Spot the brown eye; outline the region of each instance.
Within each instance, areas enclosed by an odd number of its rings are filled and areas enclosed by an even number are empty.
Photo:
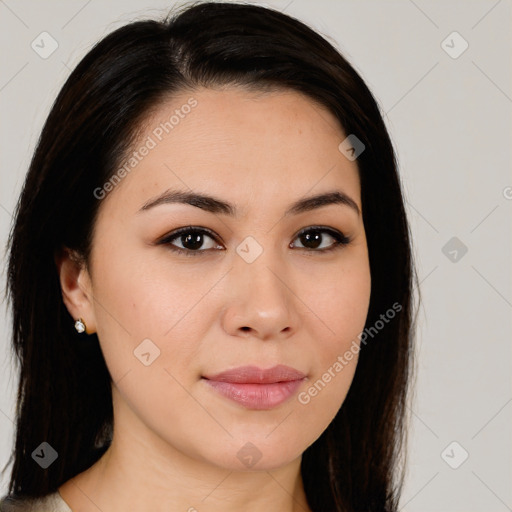
[[[218,244],[214,235],[209,230],[190,227],[184,227],[186,228],[181,228],[171,233],[159,242],[168,246],[173,250],[184,253],[188,255],[193,255],[214,249],[223,249],[223,247]]]
[[[296,237],[300,242],[302,246],[297,246],[290,244],[291,247],[302,249],[311,250],[319,252],[326,252],[349,243],[349,238],[340,232],[325,228],[317,227],[309,228],[300,232]]]
[[[197,233],[182,235],[179,238],[183,248],[191,250],[196,250],[201,248],[204,243],[205,234]]]

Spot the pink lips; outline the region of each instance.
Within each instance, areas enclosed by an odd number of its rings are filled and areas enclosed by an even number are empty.
[[[248,408],[260,410],[270,409],[279,405],[293,395],[306,377],[303,373],[293,368],[283,365],[277,365],[272,368],[264,370],[254,366],[245,366],[232,369],[214,375],[202,377],[206,383],[224,396]]]

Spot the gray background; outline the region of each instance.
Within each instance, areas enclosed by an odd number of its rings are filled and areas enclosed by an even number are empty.
[[[500,512],[512,509],[511,480],[512,428],[511,345],[511,238],[512,181],[511,170],[511,1],[361,1],[326,1],[287,0],[265,2],[312,25],[338,47],[366,80],[380,105],[398,153],[412,230],[422,298],[418,321],[418,374],[409,443],[409,470],[402,502],[402,511]],[[50,1],[0,0],[0,106],[1,110],[0,143],[0,241],[2,245],[2,292],[5,286],[5,245],[13,211],[36,140],[51,104],[71,69],[99,38],[134,18],[162,15],[174,1],[142,0],[100,2],[96,0]],[[0,465],[7,461],[12,445],[16,375],[11,367],[9,314],[4,303],[0,312],[0,378],[3,391],[0,398]],[[51,40],[39,35],[46,30],[59,46],[47,59],[32,50],[31,43],[39,44],[39,52],[51,50]],[[8,471],[0,481],[0,493],[6,492]]]

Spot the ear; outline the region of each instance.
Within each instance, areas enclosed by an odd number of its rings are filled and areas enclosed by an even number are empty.
[[[86,325],[86,333],[89,334],[96,332],[96,323],[95,319],[91,280],[84,261],[76,252],[67,248],[63,248],[55,254],[55,262],[59,276],[63,300],[68,310],[74,321],[81,317]]]

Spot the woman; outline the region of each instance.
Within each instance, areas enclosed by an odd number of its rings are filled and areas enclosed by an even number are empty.
[[[50,112],[26,178],[10,240],[8,282],[13,311],[13,344],[20,366],[16,437],[10,486],[0,510],[99,510],[397,511],[403,477],[407,391],[412,369],[412,265],[408,228],[392,145],[374,98],[359,75],[326,40],[296,19],[264,7],[229,3],[203,3],[189,7],[166,21],[139,21],[120,28],[100,41],[72,72]]]

